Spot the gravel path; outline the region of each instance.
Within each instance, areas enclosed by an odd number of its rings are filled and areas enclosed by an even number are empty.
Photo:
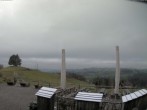
[[[28,105],[29,107],[30,102],[35,101],[36,101],[36,98],[35,93],[39,90],[37,90],[32,87],[20,87],[20,86],[16,84],[15,86],[9,86],[6,84],[0,84],[0,110],[29,110],[29,109]]]

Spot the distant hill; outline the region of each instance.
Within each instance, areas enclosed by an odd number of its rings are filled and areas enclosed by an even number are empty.
[[[114,77],[115,73],[115,68],[86,68],[84,69],[69,69],[68,72],[74,73],[78,74],[83,75],[87,78],[92,78],[97,76],[106,77]],[[147,73],[147,69],[136,69],[122,68],[121,71],[121,77],[126,77],[134,74],[143,73]]]
[[[33,84],[34,82],[38,82],[39,80],[39,82],[48,84],[50,83],[52,85],[59,86],[60,82],[60,74],[54,73],[44,72],[37,70],[27,68],[23,67],[7,67],[0,70],[0,82],[3,82],[4,79],[10,79],[14,77],[14,76],[17,77],[18,80],[24,80],[29,82]],[[68,80],[67,81],[68,85],[73,85],[71,84],[77,85],[81,84],[82,85],[87,85],[89,84],[83,81],[78,80],[71,77],[66,79]]]

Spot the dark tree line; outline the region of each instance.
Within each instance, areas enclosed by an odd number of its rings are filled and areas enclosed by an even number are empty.
[[[131,84],[135,87],[147,87],[147,73],[139,73],[135,74],[129,77],[128,79]]]
[[[82,75],[77,74],[73,73],[69,73],[68,71],[67,76],[69,78],[74,78],[82,81],[86,81],[86,78]]]
[[[102,77],[98,76],[94,78],[91,80],[91,83],[95,84],[96,86],[100,85],[101,86],[113,86],[114,84],[114,79],[107,77]]]
[[[144,73],[138,73],[131,75],[128,76],[124,78],[121,78],[120,83],[120,87],[130,86],[135,87],[147,87],[147,73],[146,72]],[[110,77],[98,77],[98,76],[94,78],[91,80],[91,84],[92,83],[96,85],[107,86],[114,86],[115,80],[114,82],[114,78]]]

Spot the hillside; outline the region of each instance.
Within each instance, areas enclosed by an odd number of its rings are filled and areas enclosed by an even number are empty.
[[[83,76],[87,78],[86,79],[90,81],[91,82],[95,82],[99,81],[99,84],[103,85],[107,85],[111,84],[110,85],[114,84],[115,72],[115,68],[88,68],[84,69],[70,70],[68,70],[68,72],[78,74]],[[124,85],[130,85],[136,87],[147,87],[147,69],[141,69],[125,68],[121,68],[120,73],[121,78],[120,78]]]
[[[109,77],[113,78],[112,77],[114,78],[115,74],[115,68],[87,68],[83,69],[71,69],[67,71],[69,72],[79,74],[85,76],[87,78],[93,78],[97,76],[104,77]],[[146,73],[147,75],[147,69],[139,69],[125,68],[121,68],[121,77],[124,77],[122,78],[126,77],[131,76],[135,74],[137,74]]]
[[[18,80],[24,80],[31,83],[31,84],[36,83],[39,81],[39,83],[48,85],[50,84],[52,86],[59,86],[60,80],[60,74],[54,73],[50,73],[44,72],[37,70],[35,70],[23,67],[7,67],[0,70],[0,81],[1,83],[5,81],[3,80],[12,79],[14,76],[17,77]],[[67,82],[68,86],[70,86],[74,84],[75,85],[80,85],[78,84],[85,86],[83,85],[88,85],[88,83],[72,78],[67,78]]]

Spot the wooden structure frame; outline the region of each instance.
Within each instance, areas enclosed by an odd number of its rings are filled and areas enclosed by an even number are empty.
[[[78,93],[74,99],[75,99],[75,110],[99,110],[100,106],[99,108],[101,101],[102,103],[102,100],[103,94],[99,93],[94,93],[82,92],[78,92]]]
[[[55,93],[57,89],[45,87],[43,87],[35,94],[37,97],[37,105],[38,109],[36,110],[54,110],[55,95]]]
[[[131,93],[127,95],[122,96],[123,107],[122,110],[132,110],[134,108],[138,108],[139,110],[143,110],[147,108],[147,105],[145,103],[147,102],[145,102],[147,95],[147,90],[146,89],[142,89],[142,90],[137,91],[133,93]]]

